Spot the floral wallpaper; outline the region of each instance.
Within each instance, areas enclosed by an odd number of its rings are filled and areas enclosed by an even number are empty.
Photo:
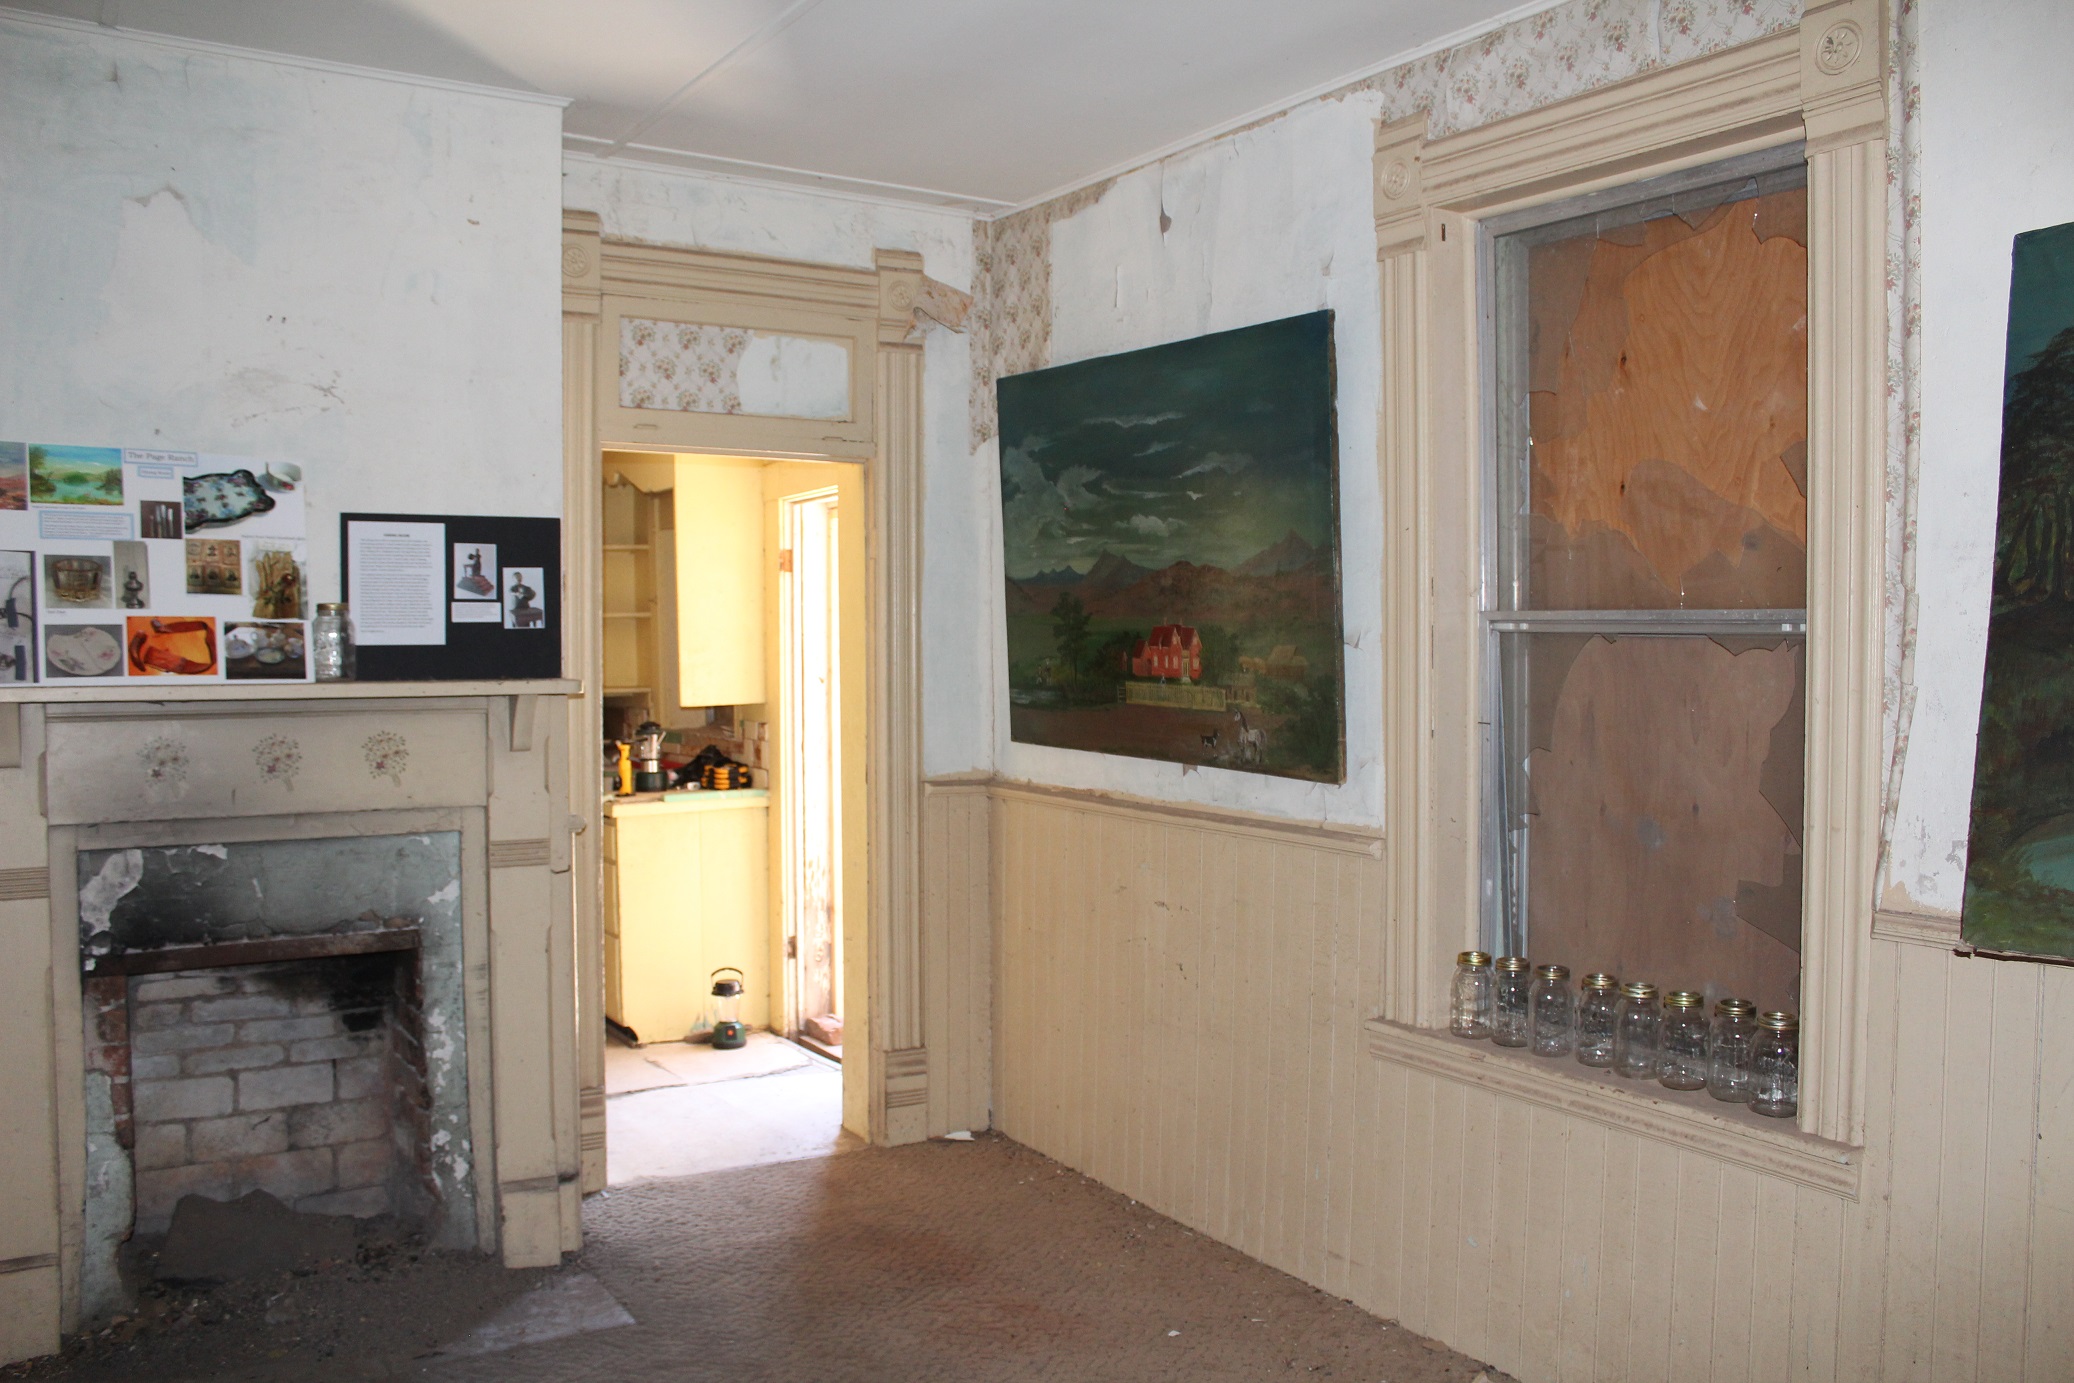
[[[743,411],[739,387],[741,362],[753,335],[745,329],[627,317],[621,320],[619,387],[621,407],[707,413],[737,414]]]
[[[1798,24],[1802,0],[1573,0],[1513,22],[1456,47],[1423,56],[1318,99],[1332,101],[1369,90],[1382,96],[1381,119],[1392,122],[1425,110],[1432,136],[1448,135],[1519,114],[1661,67],[1750,42]],[[1050,364],[1050,226],[1099,199],[1106,183],[978,225],[976,239],[974,368],[971,408],[974,447],[995,436],[994,379]]]

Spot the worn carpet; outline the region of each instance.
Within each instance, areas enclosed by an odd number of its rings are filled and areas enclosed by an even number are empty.
[[[586,1250],[558,1271],[503,1274],[482,1259],[433,1254],[226,1289],[178,1306],[180,1326],[138,1322],[76,1344],[64,1358],[0,1372],[0,1378],[255,1381],[430,1378],[445,1383],[663,1383],[875,1383],[1323,1379],[1376,1383],[1470,1383],[1484,1371],[1476,1363],[1194,1233],[1007,1139],[985,1136],[723,1171],[619,1189],[588,1201]]]
[[[987,1383],[1010,1380],[1149,1383],[1153,1380],[1337,1379],[1373,1383],[1469,1383],[1481,1366],[1198,1235],[1004,1138],[984,1137],[737,1170],[629,1188],[591,1202],[585,1265],[610,1288],[638,1324],[437,1368],[439,1380],[614,1380],[797,1380],[801,1383]]]

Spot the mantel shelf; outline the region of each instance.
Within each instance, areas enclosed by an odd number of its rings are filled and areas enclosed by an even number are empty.
[[[172,678],[150,678],[131,684],[59,685],[50,683],[0,686],[0,703],[35,703],[68,704],[160,702],[265,702],[366,700],[503,696],[573,696],[581,693],[581,682],[575,679],[528,679],[459,681],[262,683],[258,682],[217,682],[184,684]]]

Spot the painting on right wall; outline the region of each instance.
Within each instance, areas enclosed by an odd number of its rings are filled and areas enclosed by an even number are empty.
[[[1968,944],[1984,950],[2074,957],[2074,223],[2020,234],[2014,242],[1992,595],[1973,794],[1962,937]]]

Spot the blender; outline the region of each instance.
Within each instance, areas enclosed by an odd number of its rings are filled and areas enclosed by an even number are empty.
[[[647,721],[639,726],[634,737],[633,756],[635,762],[634,787],[635,792],[661,792],[668,786],[668,777],[662,762],[665,731],[657,722]]]

